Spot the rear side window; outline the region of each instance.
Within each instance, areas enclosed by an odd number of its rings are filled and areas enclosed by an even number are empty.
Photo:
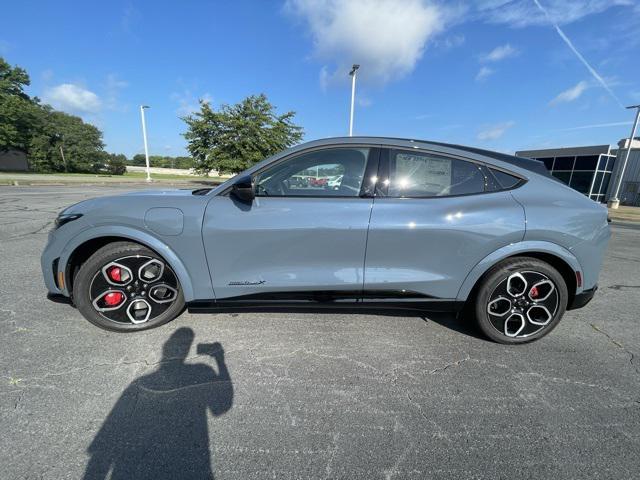
[[[387,195],[391,197],[407,197],[411,198],[464,195],[485,192],[487,188],[487,180],[481,167],[474,163],[423,152],[390,149],[389,154],[389,176],[384,181],[388,186]]]
[[[509,189],[515,187],[521,180],[520,178],[492,168],[489,169],[498,182],[502,189]]]

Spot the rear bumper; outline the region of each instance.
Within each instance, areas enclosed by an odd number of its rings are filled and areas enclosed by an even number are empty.
[[[598,288],[597,285],[592,288],[575,295],[570,305],[568,305],[567,310],[572,310],[584,307],[586,305],[591,301],[595,294]]]

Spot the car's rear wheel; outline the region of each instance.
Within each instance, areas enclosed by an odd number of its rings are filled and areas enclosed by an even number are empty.
[[[566,284],[561,274],[549,264],[536,258],[524,257],[515,257],[502,262],[489,271],[482,281],[475,299],[475,315],[480,330],[487,336],[495,341],[506,344],[526,343],[543,337],[556,327],[566,310],[568,295]]]
[[[144,330],[162,325],[177,317],[184,310],[184,300],[181,288],[177,277],[171,268],[159,255],[147,248],[138,244],[127,242],[114,242],[103,247],[94,253],[81,267],[74,281],[73,290],[74,301],[78,309],[88,321],[104,329],[123,332]]]

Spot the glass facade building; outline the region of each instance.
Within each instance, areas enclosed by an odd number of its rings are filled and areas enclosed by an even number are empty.
[[[605,202],[607,191],[617,156],[611,154],[610,145],[601,146],[522,151],[516,152],[517,156],[534,159],[542,162],[552,175],[572,188],[588,196],[592,199],[599,202]]]

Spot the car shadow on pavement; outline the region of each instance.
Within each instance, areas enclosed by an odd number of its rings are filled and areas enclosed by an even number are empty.
[[[430,321],[457,332],[468,336],[487,341],[487,338],[479,332],[475,325],[475,321],[469,313],[462,313],[458,315],[454,313],[444,312],[434,312],[432,313],[422,314],[421,317],[427,323]]]
[[[463,311],[458,314],[454,312],[426,312],[422,310],[404,308],[379,306],[380,307],[361,307],[355,308],[347,306],[341,307],[334,304],[330,304],[325,308],[314,306],[305,307],[299,306],[294,307],[272,306],[228,307],[215,309],[219,313],[239,314],[244,313],[302,313],[318,315],[348,314],[416,318],[421,318],[426,324],[431,321],[456,332],[483,340],[488,340],[476,328],[472,313]]]
[[[188,478],[209,479],[213,478],[210,454],[212,449],[207,420],[209,411],[213,416],[222,415],[233,406],[233,386],[224,358],[224,351],[219,343],[197,345],[198,354],[211,356],[216,362],[217,371],[205,363],[185,363],[194,339],[194,331],[189,328],[178,328],[164,344],[162,358],[156,370],[133,381],[122,394],[88,448],[89,458],[84,479],[165,479]]]

